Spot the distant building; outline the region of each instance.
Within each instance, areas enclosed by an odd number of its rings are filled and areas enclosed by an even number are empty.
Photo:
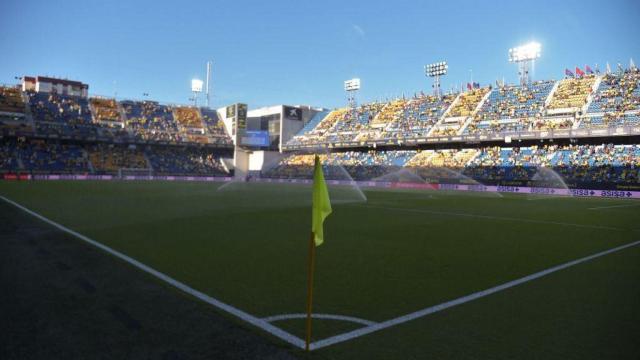
[[[233,104],[217,110],[218,114],[229,130],[235,145],[252,150],[281,151],[283,146],[308,123],[315,114],[327,110],[323,108],[304,105],[277,105],[248,110],[246,104]]]
[[[29,76],[23,76],[22,89],[24,91],[32,91],[48,93],[55,93],[63,95],[67,95],[84,97],[88,97],[88,84],[77,81],[40,76],[33,77]]]

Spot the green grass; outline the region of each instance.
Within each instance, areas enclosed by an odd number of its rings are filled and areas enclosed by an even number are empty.
[[[367,202],[335,204],[325,228],[326,244],[318,248],[314,312],[347,315],[379,322],[478,291],[557,265],[640,239],[640,206],[589,210],[593,207],[635,203],[613,199],[553,198],[534,201],[523,195],[488,196],[459,193],[366,190]],[[103,243],[204,292],[258,317],[304,311],[306,288],[306,260],[310,219],[310,187],[261,184],[229,186],[223,191],[216,191],[219,184],[159,182],[0,182],[0,194],[81,233]],[[631,335],[640,335],[640,248],[634,247],[451,309],[323,349],[312,355],[321,358],[421,358],[430,355],[440,358],[610,358],[639,357],[640,347]],[[317,319],[313,338],[317,340],[357,328],[354,324]],[[301,319],[273,323],[303,338],[305,325]],[[332,189],[338,196],[351,197],[352,191]]]

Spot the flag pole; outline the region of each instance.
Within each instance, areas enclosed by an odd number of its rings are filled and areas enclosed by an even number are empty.
[[[310,352],[310,348],[312,325],[312,309],[313,291],[313,287],[315,264],[315,237],[313,232],[311,232],[309,245],[308,266],[308,281],[307,298],[306,329],[305,350]]]

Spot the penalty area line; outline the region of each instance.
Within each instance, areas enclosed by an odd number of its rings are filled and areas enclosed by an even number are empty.
[[[305,346],[304,340],[277,327],[265,320],[261,319],[192,288],[187,285],[132,258],[107,246],[51,220],[1,195],[0,197],[3,201],[52,226],[77,238],[120,259],[137,268],[174,287],[216,308],[232,315],[284,341],[303,350]]]
[[[558,265],[529,275],[515,280],[511,281],[465,296],[401,316],[359,329],[314,342],[310,346],[312,350],[316,350],[325,347],[346,341],[384,329],[410,321],[462,304],[488,296],[551,274],[595,259],[616,252],[632,247],[640,245],[640,240],[594,254]]]
[[[431,210],[420,208],[404,208],[370,205],[368,204],[364,205],[354,204],[351,206],[367,207],[365,208],[380,209],[394,211],[399,211],[447,216],[452,216],[483,219],[498,221],[506,221],[527,223],[553,225],[602,230],[621,231],[629,231],[632,229],[625,229],[614,227],[595,225],[582,224],[561,222],[509,217],[485,215],[469,213],[464,213],[444,211]]]

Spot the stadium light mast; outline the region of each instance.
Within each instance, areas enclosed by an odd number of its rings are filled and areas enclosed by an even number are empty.
[[[211,73],[212,61],[207,61],[206,68],[206,107],[210,109],[210,87],[211,83],[210,79],[211,77]]]
[[[359,78],[355,78],[345,81],[344,82],[344,90],[346,91],[347,95],[348,106],[352,109],[355,120],[356,114],[356,108],[357,104],[356,99],[356,95],[360,88],[361,83]]]
[[[539,58],[541,54],[541,45],[535,41],[527,44],[509,49],[509,62],[518,64],[519,68],[520,85],[528,85],[531,81],[529,74],[529,68],[535,65],[535,60]]]
[[[193,93],[193,96],[194,106],[197,106],[197,101],[198,93],[202,92],[203,82],[202,80],[196,79],[192,79],[191,84],[191,89]]]
[[[426,65],[425,66],[425,75],[428,77],[434,78],[434,82],[433,86],[434,90],[433,92],[435,96],[439,98],[441,97],[440,82],[440,77],[446,75],[448,70],[448,65],[446,61],[443,61]]]

